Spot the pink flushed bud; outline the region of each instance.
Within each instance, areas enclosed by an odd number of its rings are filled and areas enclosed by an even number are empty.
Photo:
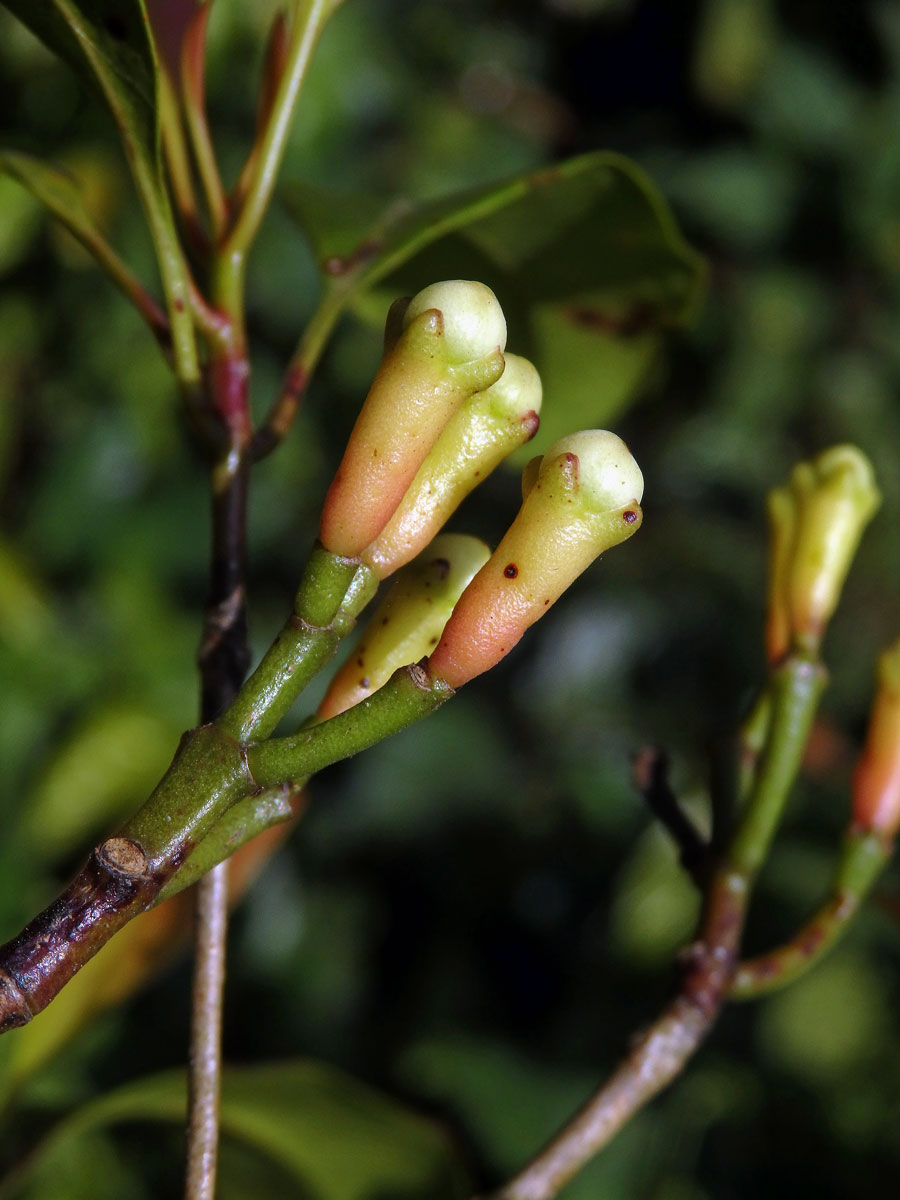
[[[397,310],[391,316],[385,353],[325,501],[320,528],[320,540],[328,551],[354,558],[377,538],[402,501],[415,475],[447,424],[466,398],[496,382],[503,373],[506,326],[500,306],[491,290],[478,282],[456,280],[430,286],[413,298],[402,315],[402,332],[394,339]]]
[[[866,743],[856,768],[853,781],[853,817],[858,826],[867,831],[875,832],[888,839],[892,839],[900,828],[900,639],[880,656],[878,677],[879,683],[872,709]]]
[[[504,373],[494,385],[471,396],[448,423],[413,480],[403,500],[375,542],[363,551],[361,557],[383,578],[416,556],[444,525],[465,497],[503,460],[537,433],[542,396],[540,377],[528,359],[507,353]]]
[[[442,534],[416,560],[402,569],[369,623],[355,651],[335,677],[318,711],[318,719],[325,720],[354,705],[382,686],[398,668],[417,662],[433,649],[461,593],[489,557],[488,547],[479,539],[463,534]]]
[[[500,545],[461,597],[428,664],[431,673],[456,688],[495,665],[598,555],[630,537],[641,526],[643,479],[636,462],[622,440],[608,431],[586,431],[560,440],[548,451],[515,519]]]

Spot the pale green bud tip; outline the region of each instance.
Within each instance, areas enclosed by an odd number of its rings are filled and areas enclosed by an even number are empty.
[[[483,396],[490,400],[492,411],[499,417],[506,417],[513,419],[529,412],[539,415],[542,402],[542,383],[537,370],[529,360],[519,355],[508,353],[504,354],[505,368],[499,380],[484,391]]]
[[[408,328],[412,321],[427,311],[437,308],[442,314],[444,339],[448,361],[452,363],[464,363],[482,358],[498,349],[503,350],[506,344],[507,332],[505,319],[500,305],[492,290],[480,282],[461,280],[451,280],[433,284],[425,288],[412,298],[403,316],[403,329]]]
[[[812,464],[816,482],[820,485],[836,485],[855,504],[860,521],[865,522],[874,514],[880,502],[880,494],[876,484],[873,467],[866,455],[854,445],[845,444],[830,448],[818,456]]]
[[[563,455],[573,455],[577,460],[577,475],[578,487],[584,501],[594,512],[616,511],[633,502],[641,503],[644,485],[642,473],[624,441],[612,432],[601,430],[587,430],[570,435],[553,444],[544,457],[541,471]]]

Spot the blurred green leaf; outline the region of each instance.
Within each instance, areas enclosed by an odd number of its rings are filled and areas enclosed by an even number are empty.
[[[224,1134],[261,1152],[290,1174],[295,1184],[297,1200],[403,1200],[449,1200],[466,1195],[466,1181],[444,1133],[434,1125],[332,1067],[309,1061],[291,1061],[272,1065],[228,1069],[223,1080],[221,1119]],[[72,1161],[77,1161],[82,1141],[107,1125],[135,1121],[184,1122],[186,1115],[186,1079],[183,1071],[169,1071],[129,1084],[80,1109],[56,1128],[15,1176],[0,1186],[0,1197],[36,1196],[29,1179],[51,1155],[60,1163],[63,1147],[71,1147]],[[260,1194],[254,1187],[243,1194],[250,1200]]]
[[[382,211],[371,197],[338,196],[307,185],[288,188],[286,202],[312,245],[325,285],[324,303],[335,317],[365,290],[390,277],[392,289],[416,290],[431,279],[467,275],[490,284],[501,298],[513,336],[523,338],[541,373],[549,400],[542,414],[541,442],[545,445],[573,428],[611,419],[636,392],[657,349],[660,329],[688,321],[697,308],[705,277],[704,262],[685,242],[663,197],[639,167],[619,155],[598,151],[507,181],[415,207],[404,202]]]
[[[533,357],[540,370],[547,402],[542,411],[539,440],[522,448],[513,461],[522,462],[573,430],[608,426],[622,413],[641,388],[658,356],[661,338],[653,328],[642,328],[640,313],[630,329],[627,321],[618,323],[609,317],[605,298],[601,296],[577,305],[546,304],[535,306],[532,312]]]
[[[868,117],[865,94],[838,62],[807,44],[785,40],[773,47],[752,113],[766,136],[811,156],[839,156],[854,152],[861,129],[865,128]]]
[[[774,996],[764,1007],[759,1029],[760,1042],[764,1054],[786,1072],[815,1083],[832,1083],[839,1086],[855,1072],[865,1072],[885,1043],[892,1022],[888,1003],[872,965],[853,948],[842,948],[797,983]]]
[[[55,628],[55,619],[50,600],[43,585],[29,565],[6,539],[0,539],[0,643],[30,652],[43,638],[48,637]]]
[[[782,235],[794,212],[798,183],[796,165],[767,148],[758,153],[738,144],[717,146],[705,153],[694,153],[678,167],[668,182],[672,195],[705,229],[739,249],[758,251]]]
[[[0,152],[0,170],[21,184],[39,201],[81,242],[89,247],[105,242],[102,235],[90,217],[84,204],[81,188],[75,180],[65,172],[30,155],[8,150]]]
[[[582,1065],[562,1067],[514,1051],[502,1041],[459,1036],[427,1038],[410,1049],[400,1063],[401,1075],[415,1090],[451,1106],[505,1176],[519,1170],[537,1148],[576,1111],[596,1087],[597,1080],[591,1069]],[[566,1200],[633,1200],[635,1171],[652,1141],[653,1118],[642,1113],[602,1154],[592,1159],[559,1195]]]
[[[620,874],[610,918],[611,941],[617,950],[637,967],[655,967],[665,962],[684,945],[696,920],[698,904],[696,889],[679,864],[676,850],[671,840],[658,826],[651,826],[639,841]]]
[[[21,0],[3,0],[4,4],[48,47],[69,63],[108,106],[125,141],[150,162],[156,157],[156,68],[146,12],[142,0]]]
[[[77,1154],[71,1154],[71,1145],[56,1145],[33,1166],[27,1186],[10,1192],[32,1200],[72,1200],[74,1196],[90,1197],[94,1200],[145,1200],[147,1193],[120,1160],[109,1137],[93,1132],[86,1135],[79,1145]],[[0,1191],[5,1190],[0,1183]]]
[[[159,131],[157,102],[158,68],[144,0],[2,0],[36,36],[72,66],[107,106],[115,123],[148,221],[168,294],[183,290],[182,266],[168,196],[163,179],[159,150]],[[174,334],[191,353],[186,313],[172,323],[182,328]]]
[[[125,817],[150,791],[166,763],[178,732],[174,725],[142,706],[119,704],[92,712],[48,763],[23,816],[23,831],[36,855],[48,862],[84,847],[90,835]]]
[[[695,53],[694,73],[697,89],[703,97],[713,104],[723,108],[736,108],[744,102],[758,80],[760,73],[772,51],[775,40],[775,28],[771,0],[707,0],[702,12]]]
[[[663,198],[640,168],[619,155],[599,151],[521,177],[417,207],[398,204],[376,216],[378,206],[370,199],[339,198],[314,187],[294,185],[286,194],[288,205],[309,238],[328,286],[343,293],[345,305],[359,291],[383,280],[440,238],[458,231],[504,273],[514,276],[532,302],[569,299],[605,288],[631,304],[652,304],[660,324],[686,320],[697,303],[703,276],[703,260],[685,243]]]
[[[5,273],[15,266],[30,252],[34,238],[41,226],[40,214],[30,198],[24,194],[19,186],[7,178],[0,177],[0,271]]]

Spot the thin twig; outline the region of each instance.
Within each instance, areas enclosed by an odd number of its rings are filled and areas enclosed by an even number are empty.
[[[748,786],[742,818],[730,844],[708,882],[697,937],[686,955],[679,990],[658,1019],[641,1035],[611,1077],[563,1129],[518,1175],[493,1194],[490,1200],[549,1200],[654,1096],[679,1074],[707,1035],[730,992],[748,904],[757,873],[768,852],[797,772],[826,676],[819,660],[796,653],[771,669],[766,691],[772,707]],[[643,760],[647,790],[660,791],[651,785],[662,770],[657,752]],[[670,819],[673,807],[662,772],[663,808]]]
[[[216,1185],[220,1097],[222,1024],[226,956],[227,906],[229,862],[225,860],[203,877],[196,886],[195,949],[192,1000],[191,1038],[188,1077],[189,1089],[188,1153],[185,1194],[187,1200],[213,1200]]]
[[[225,860],[198,882],[196,895],[195,948],[188,1082],[188,1146],[184,1200],[214,1200],[217,1169],[222,1062],[222,1025],[226,957],[228,881],[229,863]],[[248,464],[239,446],[211,471],[212,510],[209,582],[203,637],[198,658],[201,678],[201,720],[209,721],[217,719],[238,693],[249,665],[246,602],[246,531]],[[208,372],[211,406],[233,430],[242,426],[238,410],[248,411],[246,362],[241,369]],[[240,384],[240,395],[230,391]]]
[[[549,1144],[519,1174],[490,1196],[490,1200],[551,1200],[594,1154],[606,1146],[635,1113],[676,1077],[710,1031],[728,994],[744,920],[747,893],[742,879],[727,871],[720,871],[712,882],[700,936],[686,956],[680,989],[658,1019],[642,1033],[607,1082]]]

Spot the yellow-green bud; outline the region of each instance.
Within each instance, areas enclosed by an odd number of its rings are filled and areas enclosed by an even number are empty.
[[[525,358],[507,353],[504,373],[494,385],[473,395],[451,419],[418,472],[398,508],[376,540],[360,555],[382,578],[413,558],[440,530],[465,497],[511,453],[537,433],[542,395],[540,378],[534,366]]]
[[[320,528],[320,540],[328,551],[352,558],[375,540],[397,508],[419,468],[449,420],[468,397],[496,382],[504,370],[505,320],[490,288],[462,281],[449,281],[420,292],[402,313],[400,334],[395,339],[393,327],[401,310],[394,309],[389,320],[384,357],[347,444],[344,456],[326,497]],[[431,303],[435,296],[445,307],[438,309]]]
[[[767,500],[771,534],[769,604],[766,641],[769,660],[775,662],[793,649],[816,654],[827,624],[837,605],[849,567],[864,530],[881,502],[870,461],[853,445],[839,445],[824,452],[811,462],[797,464],[787,485],[773,490]]]
[[[480,539],[460,534],[442,534],[419,557],[400,572],[366,629],[356,650],[335,677],[318,711],[319,719],[325,720],[354,705],[382,686],[396,669],[418,661],[433,649],[462,591],[489,557],[488,547]]]
[[[525,497],[517,517],[493,555],[462,595],[429,662],[430,672],[456,688],[496,664],[599,554],[629,538],[641,525],[642,474],[627,447],[614,433],[595,430],[572,435],[556,443],[544,456],[536,479]]]

